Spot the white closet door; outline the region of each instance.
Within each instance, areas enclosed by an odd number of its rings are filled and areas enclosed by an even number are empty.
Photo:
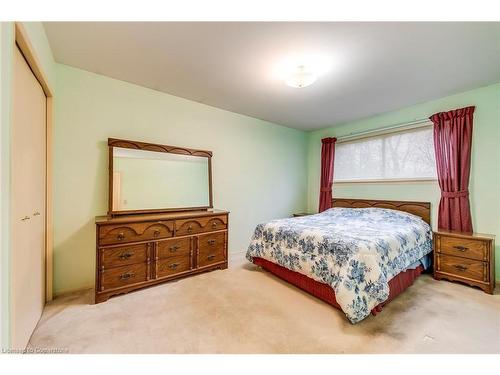
[[[18,48],[15,48],[13,86],[11,155],[12,165],[11,180],[12,243],[11,250],[11,347],[17,349],[25,348],[40,317],[45,303],[45,221],[46,135],[46,97],[42,88]]]

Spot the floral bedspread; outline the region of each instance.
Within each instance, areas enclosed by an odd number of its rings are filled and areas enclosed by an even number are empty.
[[[349,208],[333,208],[319,214],[294,218],[276,220],[257,226],[247,252],[247,260],[252,261],[253,257],[259,257],[278,264],[290,270],[301,273],[315,280],[329,285],[334,289],[337,301],[348,318],[353,323],[359,322],[370,314],[371,309],[389,297],[389,280],[432,251],[432,232],[430,226],[417,216],[395,210],[376,208],[353,209]]]

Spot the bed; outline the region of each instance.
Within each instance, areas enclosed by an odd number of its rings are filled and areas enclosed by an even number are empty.
[[[257,265],[319,298],[344,312],[350,322],[355,323],[381,311],[383,306],[411,285],[416,278],[430,265],[430,254],[432,250],[432,231],[430,225],[430,203],[397,201],[352,199],[332,199],[332,208],[320,214],[276,220],[257,225],[247,252],[247,259]]]

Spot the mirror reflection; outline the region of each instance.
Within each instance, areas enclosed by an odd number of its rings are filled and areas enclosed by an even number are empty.
[[[113,147],[113,199],[112,206],[114,211],[181,208],[206,207],[210,205],[209,198],[209,171],[208,158],[186,155]]]

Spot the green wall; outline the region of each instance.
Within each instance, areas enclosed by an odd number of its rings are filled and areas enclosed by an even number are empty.
[[[270,219],[289,216],[293,211],[306,209],[307,187],[307,134],[303,132],[212,107],[57,63],[57,92],[55,118],[54,149],[54,284],[56,294],[94,285],[95,239],[94,216],[107,213],[107,138],[112,137],[146,141],[213,151],[213,175],[214,207],[231,211],[230,218],[229,252],[245,251],[256,224]]]
[[[500,138],[500,83],[454,95],[361,120],[323,129],[309,133],[308,164],[308,208],[312,213],[318,210],[318,202],[321,138],[329,136],[342,136],[354,132],[369,130],[428,117],[434,113],[472,105],[476,106],[474,117],[473,146],[470,187],[470,196],[474,231],[495,234],[498,238],[496,246],[496,277],[500,280],[500,222],[499,218],[500,208],[499,188],[500,184],[500,149],[498,145]],[[432,219],[434,226],[437,222],[436,211],[440,197],[439,188],[437,182],[385,183],[356,183],[334,184],[334,196],[339,197],[430,201],[432,204]]]

